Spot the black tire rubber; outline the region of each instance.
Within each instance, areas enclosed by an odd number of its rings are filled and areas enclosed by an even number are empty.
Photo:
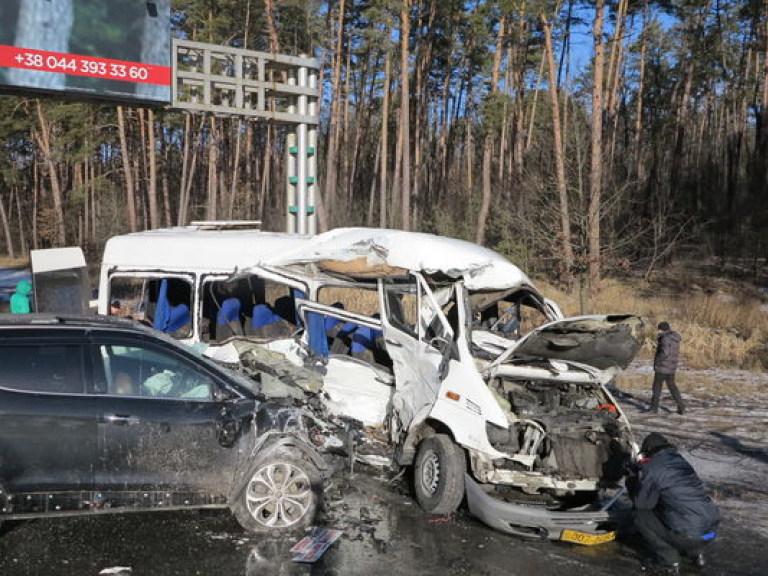
[[[463,449],[456,445],[450,437],[444,434],[437,434],[426,438],[420,443],[414,463],[413,474],[413,482],[416,499],[422,509],[431,514],[449,514],[455,512],[463,500],[465,487],[464,476],[466,469],[466,461]]]
[[[260,534],[269,533],[287,533],[302,529],[313,522],[322,497],[322,486],[321,475],[315,464],[299,455],[280,450],[269,452],[257,458],[247,471],[240,487],[230,505],[230,509],[241,526],[247,531]]]

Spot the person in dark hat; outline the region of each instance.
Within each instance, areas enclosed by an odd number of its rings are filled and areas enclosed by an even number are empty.
[[[120,300],[114,298],[110,303],[109,314],[115,316],[122,316],[122,308]]]
[[[664,321],[657,325],[659,332],[656,352],[654,359],[654,375],[652,395],[649,411],[657,413],[663,385],[666,381],[667,386],[677,405],[677,412],[681,415],[685,413],[685,405],[675,382],[675,378],[678,362],[681,339],[680,334],[673,330],[668,322]]]
[[[649,434],[642,443],[640,457],[626,481],[626,486],[634,506],[634,524],[650,553],[649,557],[643,564],[644,571],[656,574],[678,574],[682,556],[701,568],[705,565],[704,547],[715,538],[720,516],[718,508],[707,494],[701,481],[692,467],[663,435],[654,432]]]

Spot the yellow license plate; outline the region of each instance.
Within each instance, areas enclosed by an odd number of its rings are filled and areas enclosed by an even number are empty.
[[[588,546],[599,545],[614,540],[617,534],[613,531],[602,534],[592,534],[568,529],[562,531],[560,540]]]

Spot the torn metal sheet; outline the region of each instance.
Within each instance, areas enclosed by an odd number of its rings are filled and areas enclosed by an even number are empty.
[[[455,279],[462,278],[469,290],[502,290],[534,285],[529,278],[516,266],[494,251],[466,241],[423,233],[371,228],[340,228],[314,237],[291,251],[283,251],[266,263],[279,266],[283,265],[316,263],[322,270],[359,278],[390,277],[398,272],[411,271],[420,271],[430,275],[441,274]]]
[[[285,354],[271,350],[257,343],[241,340],[237,340],[232,342],[238,353],[243,368],[247,371],[256,371],[274,376],[285,383],[299,388],[307,392],[318,393],[323,387],[323,377],[315,371],[298,366],[289,360]]]

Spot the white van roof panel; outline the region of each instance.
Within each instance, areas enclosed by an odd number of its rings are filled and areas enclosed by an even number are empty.
[[[277,253],[289,252],[306,243],[310,237],[295,234],[262,232],[251,230],[212,230],[189,226],[145,231],[113,237],[106,243],[102,265],[142,269],[152,268],[183,271],[198,270],[205,264],[212,271],[228,272],[260,264]]]
[[[519,268],[497,253],[487,248],[466,241],[424,233],[372,228],[339,228],[316,236],[298,245],[293,252],[278,254],[265,263],[276,265],[331,262],[355,262],[357,273],[362,276],[385,276],[391,273],[393,268],[434,274],[441,273],[453,278],[463,278],[469,290],[505,290],[524,286],[532,287],[533,283]]]

